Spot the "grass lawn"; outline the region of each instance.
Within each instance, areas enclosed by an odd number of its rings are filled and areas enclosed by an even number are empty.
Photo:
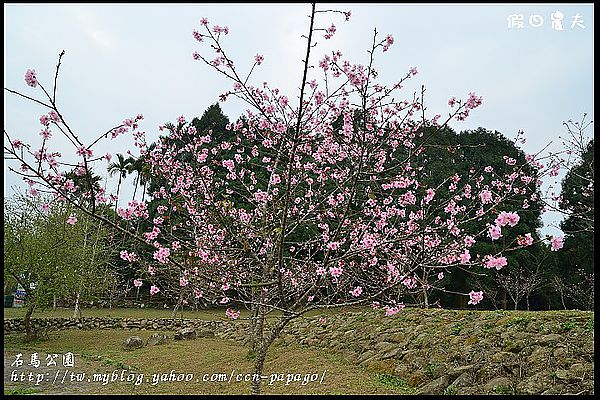
[[[236,377],[252,372],[253,361],[247,356],[247,349],[239,343],[215,338],[200,338],[188,341],[170,341],[164,345],[144,347],[133,351],[121,351],[121,342],[133,333],[146,340],[153,331],[132,332],[117,330],[66,330],[52,333],[48,340],[29,343],[23,342],[24,334],[8,334],[4,336],[5,372],[5,394],[29,393],[98,394],[167,394],[242,394],[250,392],[250,382],[236,382]],[[403,388],[392,385],[385,379],[351,363],[339,355],[293,345],[287,346],[272,345],[263,374],[269,377],[262,381],[263,393],[286,394],[359,394],[363,393],[382,394],[403,393]],[[86,373],[86,378],[81,382],[51,385],[57,369],[66,370],[59,361],[57,367],[46,367],[45,356],[49,353],[63,354],[67,352],[75,353],[75,365],[70,370],[76,373]],[[10,382],[10,373],[16,368],[10,366],[18,352],[22,352],[25,362],[17,371],[48,372],[49,381],[36,387],[34,382]],[[86,379],[94,373],[111,373],[116,370],[120,373],[124,368],[127,373],[144,374],[143,382],[137,386],[132,383],[111,382],[105,385]],[[169,374],[174,369],[176,374],[194,374],[190,382],[161,382],[152,386],[152,374]],[[283,374],[282,378],[288,380],[288,374],[301,374],[302,379],[310,373],[315,381],[302,386],[300,382],[275,382],[269,385],[272,374]],[[28,365],[31,352],[38,352],[43,366],[37,369]],[[213,374],[226,374],[221,376],[233,377],[231,382],[210,382]],[[203,382],[205,375],[209,381]],[[325,371],[322,383],[319,382]]]
[[[82,309],[82,317],[103,317],[126,318],[171,318],[173,309],[134,308],[92,308],[92,309]],[[218,308],[209,310],[186,310],[177,313],[176,318],[210,320],[229,320],[225,315],[225,308]],[[69,318],[73,316],[73,309],[63,308],[58,308],[54,310],[51,308],[42,310],[35,310],[31,318]],[[327,310],[316,310],[305,314],[306,317],[321,315],[330,315],[338,313],[356,312],[370,309],[370,307],[347,307],[343,308],[335,308]],[[4,308],[4,319],[19,318],[23,318],[26,311],[24,307],[18,308]],[[249,317],[249,311],[242,309],[240,311],[240,318],[244,319]],[[268,315],[275,318],[280,315],[279,311],[274,311]]]

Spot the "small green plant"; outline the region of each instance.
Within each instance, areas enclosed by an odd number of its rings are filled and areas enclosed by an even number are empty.
[[[594,319],[593,317],[586,323],[585,328],[588,332],[590,332],[594,330]]]
[[[456,395],[458,394],[458,390],[455,385],[450,385],[445,389],[443,394],[446,395]]]
[[[571,330],[576,326],[574,322],[572,321],[564,321],[566,322],[562,322],[560,325],[563,331],[567,332]]]
[[[118,369],[129,370],[134,370],[137,369],[133,366],[127,365],[120,361],[116,361],[109,358],[104,358],[101,364],[103,366],[113,366]]]
[[[461,331],[463,329],[463,325],[461,323],[457,323],[451,327],[451,334],[456,335],[458,335]]]
[[[376,381],[384,386],[388,388],[395,389],[407,394],[414,393],[415,389],[407,385],[406,381],[395,376],[390,374],[376,374]]]
[[[511,394],[513,393],[513,389],[509,386],[499,385],[498,386],[494,386],[492,390],[494,393],[503,394]]]
[[[514,326],[519,326],[523,327],[529,324],[533,319],[532,317],[528,316],[517,316],[508,321],[506,324],[507,327]]]
[[[436,371],[439,365],[436,363],[428,363],[425,368],[425,374],[431,378],[433,378]]]
[[[363,315],[358,315],[355,319],[355,321],[360,322],[362,322],[366,320],[365,316]]]
[[[31,394],[35,394],[39,392],[38,390],[30,388],[19,388],[15,389],[9,389],[4,391],[4,395],[14,395]]]

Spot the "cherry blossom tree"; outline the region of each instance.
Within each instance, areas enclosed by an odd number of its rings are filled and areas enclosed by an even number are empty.
[[[183,117],[158,128],[167,134],[154,146],[148,146],[137,126],[143,116],[131,118],[88,141],[73,133],[55,102],[61,55],[57,66],[52,94],[40,83],[34,70],[26,71],[26,84],[43,92],[43,101],[11,89],[6,90],[49,109],[40,119],[42,145],[37,149],[6,133],[5,157],[22,165],[10,170],[28,180],[36,191],[47,191],[137,241],[137,248],[121,249],[121,258],[139,267],[140,274],[135,286],[148,285],[152,295],[167,293],[183,301],[201,299],[228,307],[226,317],[239,319],[241,307],[250,310],[250,349],[255,358],[254,374],[261,376],[268,349],[290,321],[312,311],[367,303],[391,317],[404,308],[403,297],[410,291],[432,288],[452,292],[451,288],[436,287],[428,278],[459,268],[475,272],[490,269],[500,270],[507,265],[506,253],[530,244],[528,240],[504,242],[498,239],[520,222],[519,209],[496,209],[512,197],[537,192],[544,167],[533,154],[524,161],[535,171],[529,175],[518,161],[506,156],[508,172],[500,174],[483,167],[445,177],[434,188],[423,183],[429,171],[425,145],[452,119],[463,120],[482,103],[482,98],[471,92],[463,100],[451,97],[447,117],[426,115],[424,86],[416,93],[403,94],[404,83],[418,73],[413,66],[393,84],[379,83],[376,56],[389,53],[395,38],[390,34],[383,36],[374,30],[365,64],[351,63],[338,49],[313,61],[319,35],[326,41],[338,32],[326,17],[350,19],[350,12],[318,10],[311,4],[302,73],[297,97],[289,97],[266,82],[255,87],[250,79],[254,70],[269,61],[258,53],[248,73],[242,73],[223,46],[230,29],[202,19],[192,36],[204,47],[192,57],[230,79],[233,86],[219,97],[221,101],[236,98],[250,107],[241,118],[228,126],[228,137],[216,143],[211,130],[199,132]],[[138,152],[151,165],[151,174],[166,181],[151,196],[162,201],[150,222],[147,203],[133,200],[117,211],[122,220],[116,223],[96,213],[96,204],[110,204],[115,198],[92,185],[78,198],[71,195],[77,188],[61,169],[74,164],[60,160],[61,154],[49,151],[51,128],[60,131],[72,144],[78,167],[85,171],[107,157],[93,154],[95,143],[132,131]],[[471,254],[470,248],[482,237],[490,237],[496,244],[488,254]],[[476,305],[485,294],[475,288],[469,293],[455,293],[470,298],[469,304]],[[134,227],[142,219],[149,229],[139,235]],[[253,393],[260,393],[260,378],[251,382]]]

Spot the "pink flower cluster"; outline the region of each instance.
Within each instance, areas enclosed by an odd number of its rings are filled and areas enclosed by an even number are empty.
[[[38,83],[35,70],[31,69],[28,69],[25,74],[25,80],[27,84],[28,85],[32,87],[36,87]]]
[[[517,244],[521,246],[529,246],[533,244],[534,240],[530,233],[526,233],[524,237],[522,236],[518,236],[517,239]]]
[[[487,256],[487,261],[485,264],[485,268],[486,268],[490,269],[495,268],[498,270],[502,269],[503,267],[507,265],[507,261],[506,257],[502,257],[494,258],[496,257],[489,255],[491,256]]]
[[[554,236],[551,240],[551,251],[556,251],[564,247],[564,238],[559,236]]]
[[[479,303],[483,298],[483,292],[481,291],[478,292],[472,291],[469,293],[470,299],[468,303],[468,304],[473,305],[475,305]]]
[[[137,261],[138,259],[136,253],[132,252],[130,253],[126,250],[122,250],[120,253],[120,258],[126,261],[133,262]]]
[[[168,258],[170,255],[170,249],[166,247],[160,247],[159,249],[155,251],[153,255],[154,259],[160,262],[165,264],[168,263]]]
[[[519,215],[515,212],[509,212],[501,211],[495,221],[498,226],[502,227],[507,225],[507,224],[511,227],[513,227],[518,223],[520,219]]]
[[[225,313],[227,317],[233,320],[236,320],[240,315],[240,310],[236,311],[228,307]]]
[[[153,285],[152,285],[150,289],[150,294],[153,295],[154,295],[160,292],[160,290],[157,286]]]

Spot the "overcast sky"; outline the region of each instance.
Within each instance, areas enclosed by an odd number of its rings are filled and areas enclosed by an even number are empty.
[[[45,5],[4,4],[4,74],[5,86],[33,96],[40,94],[25,84],[23,77],[27,69],[34,68],[40,81],[50,88],[58,55],[64,49],[57,101],[70,125],[88,142],[126,118],[141,113],[145,116],[142,127],[150,141],[158,137],[158,125],[184,115],[189,120],[201,113],[232,85],[204,64],[192,59],[192,52],[207,50],[191,36],[202,17],[231,29],[223,44],[243,72],[251,65],[255,54],[264,54],[265,60],[255,75],[254,83],[266,81],[288,93],[290,99],[296,98],[301,75],[304,42],[301,37],[308,29],[309,4],[131,5]],[[352,10],[350,22],[328,14],[320,14],[316,27],[328,27],[333,21],[339,30],[326,44],[320,33],[314,62],[331,49],[340,49],[351,61],[365,63],[374,27],[383,35],[392,34],[396,42],[377,62],[381,82],[393,83],[415,65],[419,73],[407,87],[406,97],[411,98],[413,90],[424,84],[429,115],[448,113],[447,101],[451,96],[464,97],[472,90],[483,97],[484,103],[464,122],[451,122],[455,130],[483,128],[499,131],[511,139],[519,129],[525,130],[528,140],[523,150],[533,154],[553,140],[552,150],[561,150],[558,136],[565,133],[562,122],[568,119],[579,120],[584,112],[593,120],[593,4],[477,5],[334,4],[317,6],[321,9]],[[12,136],[37,145],[41,142],[38,118],[46,110],[5,92],[5,128]],[[95,154],[124,152],[132,141],[130,136],[108,142],[95,149]],[[232,99],[221,106],[232,121],[247,107]],[[5,162],[5,196],[11,194],[14,186],[25,187],[20,179],[7,171]],[[544,233],[555,234],[559,216],[550,213],[544,217]],[[523,15],[523,28],[508,28],[508,17],[514,14]],[[558,10],[562,13],[562,30],[553,29],[551,17]],[[122,197],[129,201],[133,189],[125,186]],[[108,185],[117,187],[115,178]],[[55,133],[56,144],[62,143]]]

